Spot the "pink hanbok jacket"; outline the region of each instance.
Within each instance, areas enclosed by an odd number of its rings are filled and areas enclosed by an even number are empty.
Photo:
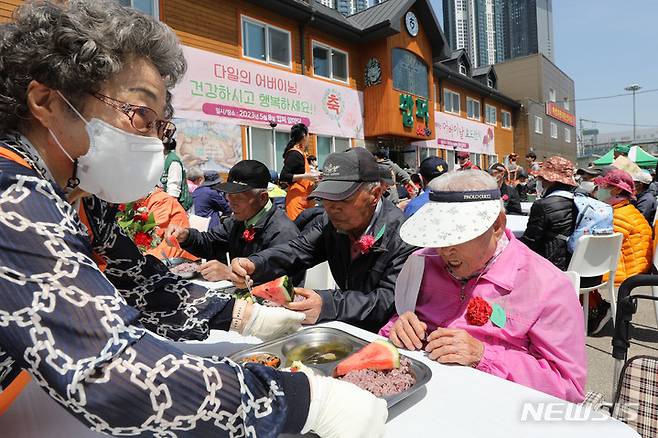
[[[581,402],[584,398],[587,366],[582,308],[573,286],[564,273],[520,242],[507,230],[509,243],[478,281],[471,279],[464,286],[465,300],[460,300],[461,284],[446,271],[445,265],[434,249],[428,248],[417,251],[410,256],[398,279],[396,290],[396,307],[398,315],[411,310],[428,326],[427,334],[439,327],[463,329],[485,344],[484,354],[477,369],[573,402]],[[472,297],[481,297],[491,305],[497,303],[504,309],[507,321],[503,329],[488,321],[482,326],[469,325],[465,318],[468,303]],[[397,314],[380,331],[381,335],[388,336],[392,326],[397,319]]]

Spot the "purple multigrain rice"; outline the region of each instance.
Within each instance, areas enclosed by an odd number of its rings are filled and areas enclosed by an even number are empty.
[[[372,393],[377,397],[381,397],[398,394],[410,388],[416,382],[411,372],[411,362],[407,359],[401,357],[400,364],[400,368],[386,371],[365,370],[351,371],[340,379],[354,384]]]

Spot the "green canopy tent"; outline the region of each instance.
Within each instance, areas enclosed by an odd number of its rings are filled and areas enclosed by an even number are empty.
[[[647,168],[654,168],[658,162],[658,158],[654,157],[638,146],[632,146],[628,155],[629,159],[640,167]],[[614,158],[614,148],[592,163],[596,166],[609,166],[613,164]]]

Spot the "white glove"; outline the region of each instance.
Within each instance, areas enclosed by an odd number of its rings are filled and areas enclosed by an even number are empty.
[[[328,377],[308,375],[311,392],[311,402],[306,423],[301,433],[314,432],[322,438],[378,438],[383,436],[385,423],[388,415],[387,405],[385,401],[350,383]]]
[[[305,314],[300,312],[291,311],[282,307],[268,307],[253,303],[251,318],[245,324],[242,334],[246,336],[254,336],[263,340],[272,339],[299,330],[301,323],[305,318]]]

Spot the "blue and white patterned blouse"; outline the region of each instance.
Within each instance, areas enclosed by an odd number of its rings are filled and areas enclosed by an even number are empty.
[[[145,328],[171,339],[204,339],[210,328],[227,328],[233,303],[227,295],[202,288],[171,274],[155,257],[144,257],[114,221],[115,207],[92,196],[82,201],[92,230],[93,240],[34,149],[23,136],[11,135],[0,139],[0,146],[18,153],[30,163],[33,170],[0,156],[0,387],[5,386],[24,368],[53,399],[94,430],[113,435],[160,436],[164,437],[275,436],[282,432],[297,432],[302,429],[308,412],[309,390],[307,378],[302,375],[278,372],[266,367],[253,365],[241,367],[226,359],[198,357],[184,353],[152,336]],[[101,273],[91,253],[101,255],[107,263],[107,269]]]

